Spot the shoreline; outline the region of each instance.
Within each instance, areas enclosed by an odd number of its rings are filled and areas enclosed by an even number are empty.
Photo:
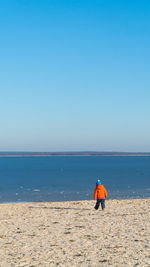
[[[83,199],[81,200],[64,200],[60,201],[62,200],[58,201],[60,200],[52,201],[12,201],[12,202],[10,201],[6,202],[8,201],[0,202],[0,206],[2,204],[29,204],[34,203],[32,204],[37,203],[60,203],[77,202],[92,201],[96,201],[92,199]],[[150,199],[150,196],[148,197],[143,196],[143,198],[139,197],[127,198],[108,198],[104,200],[109,201],[120,201],[125,200],[123,201],[128,200],[145,200]]]

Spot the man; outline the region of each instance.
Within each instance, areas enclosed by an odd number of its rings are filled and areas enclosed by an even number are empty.
[[[107,192],[105,188],[102,184],[100,180],[99,179],[96,183],[96,187],[94,193],[94,199],[97,200],[95,207],[95,208],[97,211],[101,202],[101,207],[103,211],[105,208],[105,198],[107,198]]]

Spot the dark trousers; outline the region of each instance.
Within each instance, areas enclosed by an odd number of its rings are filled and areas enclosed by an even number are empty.
[[[101,205],[101,207],[103,211],[105,207],[105,199],[97,199],[96,206],[95,204],[95,209],[98,210],[100,203]]]

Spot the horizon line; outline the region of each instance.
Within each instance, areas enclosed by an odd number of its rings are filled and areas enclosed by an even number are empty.
[[[127,154],[141,154],[139,153],[146,154],[150,154],[150,152],[140,151],[136,152],[132,151],[133,152],[125,151],[104,151],[90,150],[86,150],[70,151],[66,150],[68,151],[0,151],[0,155],[1,154],[5,153],[3,154],[9,153],[7,154],[11,153],[9,154],[15,153],[16,155],[16,153],[20,154],[24,153],[24,154],[28,153],[31,154],[29,153],[40,154],[38,153],[43,154],[59,154],[72,153],[76,153],[74,154],[79,153],[114,153],[118,154],[122,153]]]

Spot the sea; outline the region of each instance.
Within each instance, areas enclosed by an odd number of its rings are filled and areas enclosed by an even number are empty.
[[[35,157],[4,157],[0,156],[0,203],[45,202],[67,201],[92,200],[97,179],[100,179],[102,183],[108,191],[108,199],[122,199],[145,198],[150,198],[150,156],[65,156]]]

